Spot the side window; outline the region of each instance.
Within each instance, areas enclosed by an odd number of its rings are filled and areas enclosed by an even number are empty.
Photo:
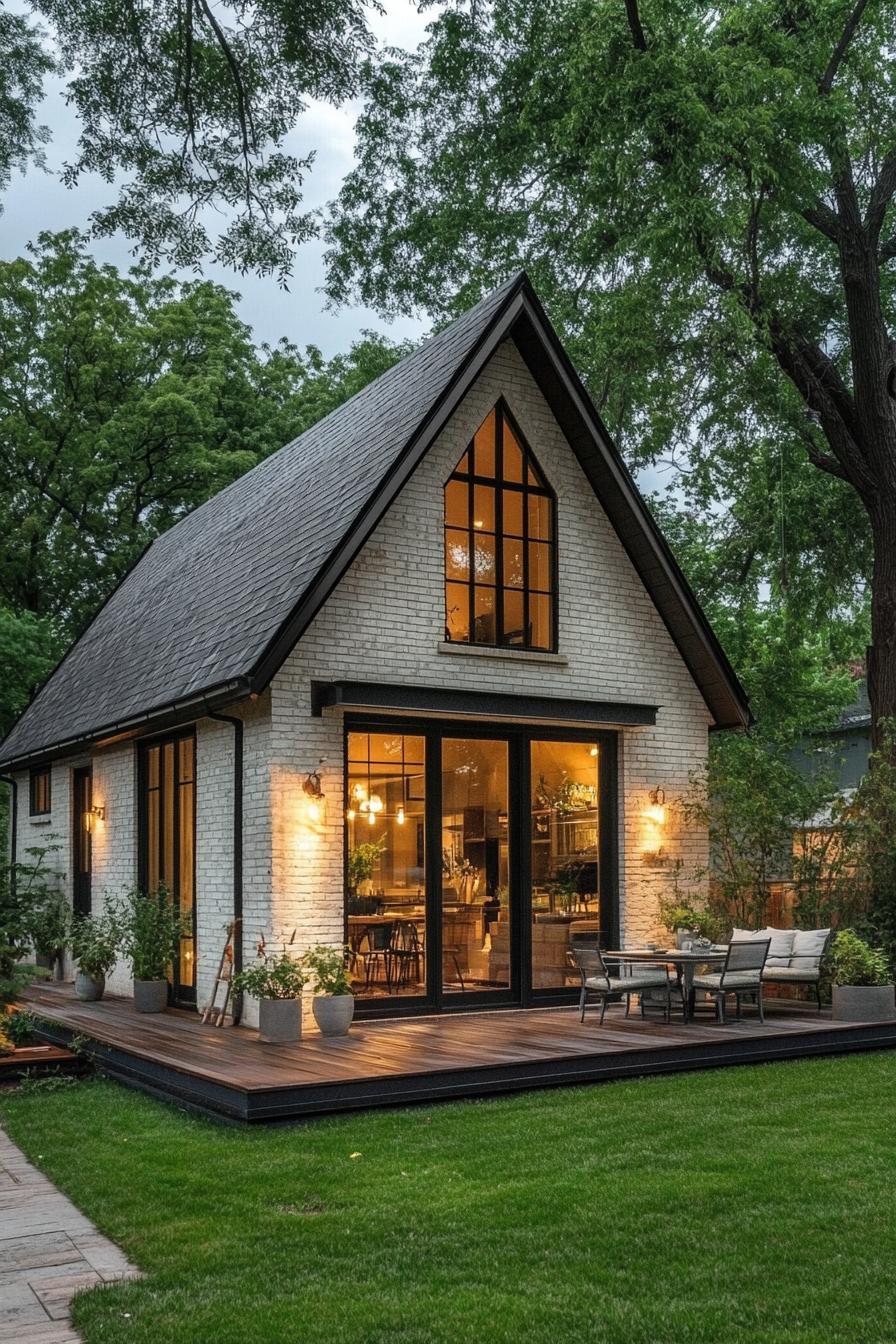
[[[33,769],[30,773],[29,790],[29,810],[31,816],[38,816],[50,814],[52,805],[51,794],[51,770],[48,766],[37,769]]]

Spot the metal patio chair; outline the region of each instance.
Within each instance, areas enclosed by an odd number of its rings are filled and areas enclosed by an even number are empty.
[[[741,1001],[744,996],[754,997],[757,1003],[760,1023],[764,1023],[762,991],[762,976],[771,940],[755,940],[733,941],[729,946],[724,966],[720,973],[710,973],[694,976],[693,990],[705,992],[715,999],[717,1020],[723,1024],[725,1020],[725,1000],[728,993],[736,997],[736,1016],[741,1017]]]
[[[664,989],[666,994],[665,1021],[671,1021],[671,985],[667,966],[646,966],[635,963],[626,963],[623,958],[613,958],[619,962],[618,974],[612,974],[601,952],[597,947],[580,945],[570,948],[570,955],[581,976],[580,1019],[584,1023],[587,997],[589,993],[599,996],[601,1008],[599,1025],[603,1024],[607,1004],[610,998],[618,995],[626,998],[626,1017],[630,1008],[631,994],[654,989]]]

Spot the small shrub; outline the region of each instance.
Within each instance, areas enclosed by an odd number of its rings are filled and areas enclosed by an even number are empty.
[[[122,941],[123,934],[121,917],[118,908],[112,903],[101,915],[79,915],[73,919],[71,929],[71,947],[74,960],[81,973],[96,980],[102,980],[115,964]]]
[[[308,950],[302,960],[302,964],[314,979],[315,991],[319,994],[338,996],[346,995],[352,992],[346,965],[347,948],[324,945],[318,945]]]
[[[852,930],[842,930],[833,941],[830,953],[830,964],[833,983],[840,986],[879,986],[891,983],[892,977],[887,957],[881,949],[873,947]]]
[[[301,962],[284,950],[277,954],[270,954],[260,948],[258,963],[234,976],[232,987],[235,993],[246,993],[257,999],[289,999],[299,997],[309,978]]]
[[[159,980],[167,978],[168,968],[178,953],[180,940],[190,934],[189,920],[174,908],[169,893],[163,885],[148,895],[135,887],[125,892],[122,905],[113,905],[114,917],[120,921],[122,948],[131,965],[134,980]]]

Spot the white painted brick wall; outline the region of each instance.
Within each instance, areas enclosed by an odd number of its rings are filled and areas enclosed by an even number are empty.
[[[655,729],[626,730],[620,737],[620,902],[625,937],[648,935],[657,928],[657,897],[668,887],[672,860],[681,856],[689,865],[706,860],[706,835],[683,831],[670,805],[663,844],[669,862],[659,869],[645,862],[647,792],[657,784],[665,789],[669,805],[687,789],[689,775],[705,762],[709,712],[546,403],[513,344],[507,342],[495,356],[272,683],[271,691],[273,854],[271,928],[298,926],[302,943],[342,939],[342,729],[339,717],[313,718],[309,711],[311,681],[347,679],[650,703],[660,706]],[[479,425],[503,393],[558,497],[559,603],[559,660],[534,656],[491,656],[443,649],[443,486]],[[323,787],[329,801],[324,824],[312,829],[301,818],[301,780],[324,756]]]
[[[343,928],[343,745],[341,718],[310,715],[310,681],[349,679],[659,704],[656,728],[627,730],[620,735],[620,901],[625,936],[630,939],[656,930],[656,898],[669,884],[670,865],[656,869],[643,861],[648,789],[660,784],[671,805],[705,759],[710,716],[680,657],[542,396],[512,343],[499,350],[263,697],[233,710],[245,720],[244,805],[244,957],[251,961],[258,936],[273,938],[297,928],[299,945],[341,941]],[[443,486],[473,434],[501,394],[505,397],[559,498],[559,658],[443,650]],[[232,907],[232,726],[205,718],[197,724],[197,830],[198,1002],[207,1000]],[[108,809],[94,843],[94,909],[100,908],[103,894],[136,882],[136,746],[129,743],[93,753],[94,798]],[[51,823],[37,825],[27,817],[27,776],[23,776],[18,827],[20,853],[39,836],[55,833],[64,847],[55,861],[67,875],[70,870],[71,770],[81,759],[54,765]],[[682,832],[671,807],[663,843],[670,862],[680,856],[692,865],[706,859],[706,835]],[[303,815],[301,781],[320,759],[327,810],[320,824],[310,825]],[[109,984],[117,992],[130,992],[128,972],[120,966]]]

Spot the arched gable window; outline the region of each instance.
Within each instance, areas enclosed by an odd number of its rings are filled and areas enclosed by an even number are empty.
[[[503,401],[499,401],[478,430],[445,487],[445,546],[446,640],[457,643],[514,647],[550,651],[556,648],[556,500],[532,453]]]

